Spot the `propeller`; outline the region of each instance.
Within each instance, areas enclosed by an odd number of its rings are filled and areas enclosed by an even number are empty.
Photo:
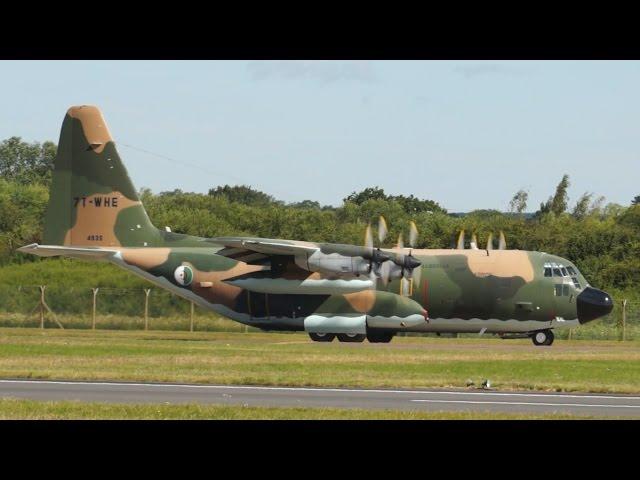
[[[382,214],[379,218],[378,227],[378,237],[380,244],[382,244],[386,238],[387,234],[388,234],[388,230],[386,222]]]
[[[370,251],[368,255],[369,259],[369,278],[375,283],[382,273],[383,267],[391,257],[387,254],[381,251],[379,247],[375,249],[374,244],[371,222],[367,226],[365,233],[365,247]],[[384,240],[388,232],[386,222],[382,216],[380,215],[378,227],[378,237],[381,244]]]
[[[365,236],[365,244],[371,251],[370,277],[375,281],[379,278],[386,287],[391,278],[399,278],[406,281],[412,278],[415,283],[419,283],[421,271],[421,262],[412,255],[412,251],[418,238],[418,230],[413,220],[409,226],[409,245],[411,249],[408,254],[396,254],[394,257],[383,252],[378,248],[374,249],[371,226],[369,223]],[[388,233],[388,228],[384,217],[380,216],[378,223],[378,238],[381,244],[384,241]],[[405,249],[402,233],[400,233],[396,247],[401,250]],[[403,293],[406,289],[405,284],[403,283]]]
[[[397,270],[393,273],[400,274],[402,292],[405,296],[409,294],[409,279],[413,279],[414,284],[419,284],[421,273],[421,262],[413,256],[412,252],[418,238],[418,231],[415,222],[410,221],[409,228],[409,245],[410,249],[408,254],[400,254],[394,261]],[[402,233],[401,233],[398,240],[398,249],[404,249],[404,245],[402,239]],[[388,273],[392,274],[393,268],[390,268]],[[397,271],[398,266],[401,271]]]
[[[411,221],[410,222],[409,243],[412,248],[414,247],[418,237],[418,231],[415,222]]]
[[[491,233],[489,233],[489,235],[487,239],[486,249],[489,250],[493,250],[493,234]]]
[[[498,249],[501,250],[506,250],[507,248],[505,236],[502,230],[501,232],[500,230],[499,245]]]
[[[365,233],[364,245],[368,248],[373,248],[373,237],[371,227],[371,223],[369,223],[366,228]]]
[[[478,246],[477,238],[475,232],[473,232],[472,237],[470,244],[470,248],[474,250],[477,250],[478,248],[477,244]]]
[[[465,234],[464,230],[461,230],[459,234],[457,244],[456,249],[464,249],[464,246]]]

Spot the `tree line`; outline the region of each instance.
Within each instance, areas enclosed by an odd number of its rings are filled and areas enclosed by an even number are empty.
[[[178,190],[156,193],[146,188],[140,189],[140,196],[154,224],[160,228],[170,226],[172,231],[206,237],[230,235],[296,239],[323,242],[363,244],[365,227],[383,214],[390,229],[384,246],[392,246],[402,231],[406,239],[410,219],[415,222],[420,233],[416,248],[453,248],[460,230],[476,234],[480,246],[484,246],[488,235],[504,230],[509,248],[544,251],[565,257],[575,262],[592,284],[599,287],[631,291],[640,281],[640,194],[625,205],[606,203],[604,198],[586,191],[573,205],[568,197],[569,174],[562,176],[553,194],[534,213],[528,213],[528,192],[520,189],[512,198],[506,212],[494,210],[474,210],[464,214],[451,214],[435,201],[414,196],[389,195],[379,185],[349,194],[338,207],[324,206],[315,200],[287,203],[246,185],[225,185],[212,188],[205,194]],[[0,265],[37,261],[37,259],[17,253],[16,248],[26,244],[40,241],[56,145],[51,142],[24,142],[17,136],[0,142]]]

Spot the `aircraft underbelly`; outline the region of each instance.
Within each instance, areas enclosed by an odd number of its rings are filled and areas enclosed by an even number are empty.
[[[415,332],[435,332],[458,333],[481,333],[484,328],[484,333],[512,333],[527,332],[550,328],[570,328],[578,326],[578,320],[568,320],[559,322],[555,320],[548,321],[534,320],[510,319],[484,319],[474,318],[470,319],[450,318],[431,318],[427,324],[420,325],[416,327],[409,328],[408,331]]]

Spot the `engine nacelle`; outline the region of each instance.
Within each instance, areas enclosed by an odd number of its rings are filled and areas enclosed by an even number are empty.
[[[303,269],[313,272],[318,272],[331,275],[355,275],[368,274],[370,269],[370,261],[360,256],[345,256],[338,253],[325,254],[319,250],[310,255],[302,256],[296,256],[295,261],[296,265]]]

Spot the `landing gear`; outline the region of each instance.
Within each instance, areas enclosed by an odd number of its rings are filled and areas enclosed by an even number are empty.
[[[335,334],[329,333],[311,333],[310,331],[309,335],[312,340],[318,342],[332,342],[336,336]]]
[[[340,342],[352,342],[357,343],[362,342],[365,340],[366,336],[365,334],[337,334],[337,337]]]
[[[549,346],[553,343],[554,339],[554,335],[552,330],[543,330],[535,332],[531,335],[532,342],[537,346]]]
[[[395,333],[391,332],[382,332],[368,331],[366,337],[370,343],[389,343],[392,339]]]

